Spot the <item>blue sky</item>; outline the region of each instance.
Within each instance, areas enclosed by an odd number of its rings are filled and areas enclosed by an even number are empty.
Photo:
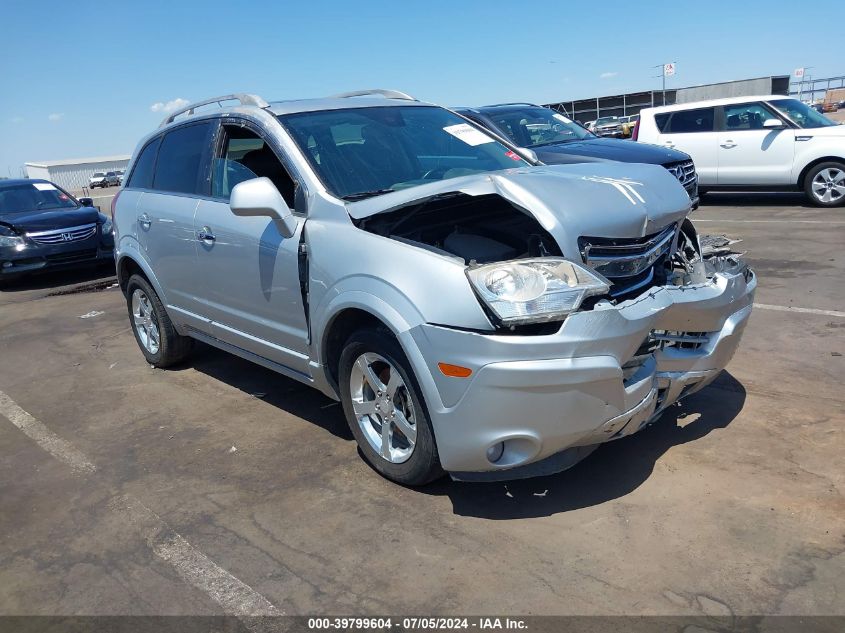
[[[677,87],[790,72],[797,66],[812,66],[813,77],[845,74],[841,38],[833,34],[804,35],[805,21],[795,19],[786,4],[758,1],[689,3],[604,1],[592,12],[589,4],[539,3],[451,1],[265,2],[234,1],[41,2],[6,0],[2,12],[3,36],[0,41],[0,174],[17,176],[23,162],[130,153],[140,137],[155,127],[165,115],[161,108],[178,99],[196,100],[230,92],[255,92],[270,100],[324,95],[364,87],[391,87],[443,105],[470,105],[507,101],[548,102],[660,87],[654,64],[677,61],[677,74],[667,86]]]

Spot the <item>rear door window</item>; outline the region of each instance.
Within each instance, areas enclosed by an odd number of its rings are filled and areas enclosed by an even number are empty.
[[[156,163],[153,181],[153,188],[158,191],[199,195],[205,195],[206,173],[206,157],[215,125],[211,120],[200,123],[184,126],[167,133],[162,140]]]
[[[128,188],[135,188],[148,189],[152,187],[153,176],[153,172],[155,165],[157,152],[161,141],[161,137],[157,137],[150,142],[144,147],[136,161],[127,185]]]
[[[683,110],[668,113],[663,113],[656,115],[655,120],[659,130],[664,134],[692,133],[709,132],[714,131],[715,113],[715,107]]]

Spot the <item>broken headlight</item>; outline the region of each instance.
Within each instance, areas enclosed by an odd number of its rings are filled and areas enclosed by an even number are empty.
[[[609,291],[609,282],[596,273],[565,259],[549,257],[545,258],[517,260],[490,264],[467,269],[466,273],[477,294],[504,325],[513,325],[557,320],[578,309],[586,297],[605,294]]]

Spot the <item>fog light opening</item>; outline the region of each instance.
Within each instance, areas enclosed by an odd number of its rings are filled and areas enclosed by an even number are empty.
[[[486,452],[486,456],[489,462],[494,463],[498,462],[501,458],[503,454],[504,450],[504,442],[498,442],[488,447]]]

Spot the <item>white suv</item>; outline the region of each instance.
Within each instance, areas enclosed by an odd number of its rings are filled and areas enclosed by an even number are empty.
[[[782,96],[770,96],[738,97],[644,109],[634,135],[636,141],[663,145],[691,154],[697,169],[700,190],[726,189],[803,190],[813,204],[829,207],[845,205],[845,127],[837,124],[798,100]]]

